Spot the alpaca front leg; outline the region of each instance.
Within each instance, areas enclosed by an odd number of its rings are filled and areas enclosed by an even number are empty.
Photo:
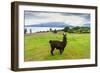
[[[55,55],[53,53],[54,49],[53,47],[51,50],[51,55]]]
[[[60,51],[60,55],[62,55],[62,49],[58,50]]]

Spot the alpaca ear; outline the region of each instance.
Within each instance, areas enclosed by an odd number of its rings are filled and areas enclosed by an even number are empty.
[[[66,33],[63,33],[63,35],[66,35]]]

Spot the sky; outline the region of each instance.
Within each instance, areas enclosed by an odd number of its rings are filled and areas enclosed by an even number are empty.
[[[44,12],[30,11],[24,11],[24,18],[25,22],[24,20],[26,26],[27,25],[32,25],[36,24],[34,25],[38,24],[37,25],[42,23],[55,22],[62,22],[66,24],[68,24],[72,26],[83,26],[81,25],[90,23],[90,14],[84,13],[69,13],[65,12],[67,13],[63,12]]]

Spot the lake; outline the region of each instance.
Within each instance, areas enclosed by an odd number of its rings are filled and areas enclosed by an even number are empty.
[[[26,33],[30,33],[30,29],[32,33],[43,31],[50,31],[50,28],[53,30],[56,30],[54,29],[59,30],[65,29],[63,27],[23,27],[28,30],[27,31]]]

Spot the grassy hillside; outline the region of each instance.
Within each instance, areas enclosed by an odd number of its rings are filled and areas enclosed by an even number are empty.
[[[50,53],[50,47],[49,40],[62,40],[62,34],[61,32],[56,34],[48,32],[49,33],[36,33],[29,35],[25,35],[25,45],[24,56],[24,60],[27,61],[35,61],[50,60],[58,60],[67,59],[65,60],[70,59],[85,59],[90,58],[90,35],[89,33],[85,34],[86,33],[82,34],[78,34],[72,33],[73,34],[68,33],[67,35],[68,41],[67,45],[62,55],[59,54],[59,50],[55,50],[54,52],[54,56],[53,57]]]

